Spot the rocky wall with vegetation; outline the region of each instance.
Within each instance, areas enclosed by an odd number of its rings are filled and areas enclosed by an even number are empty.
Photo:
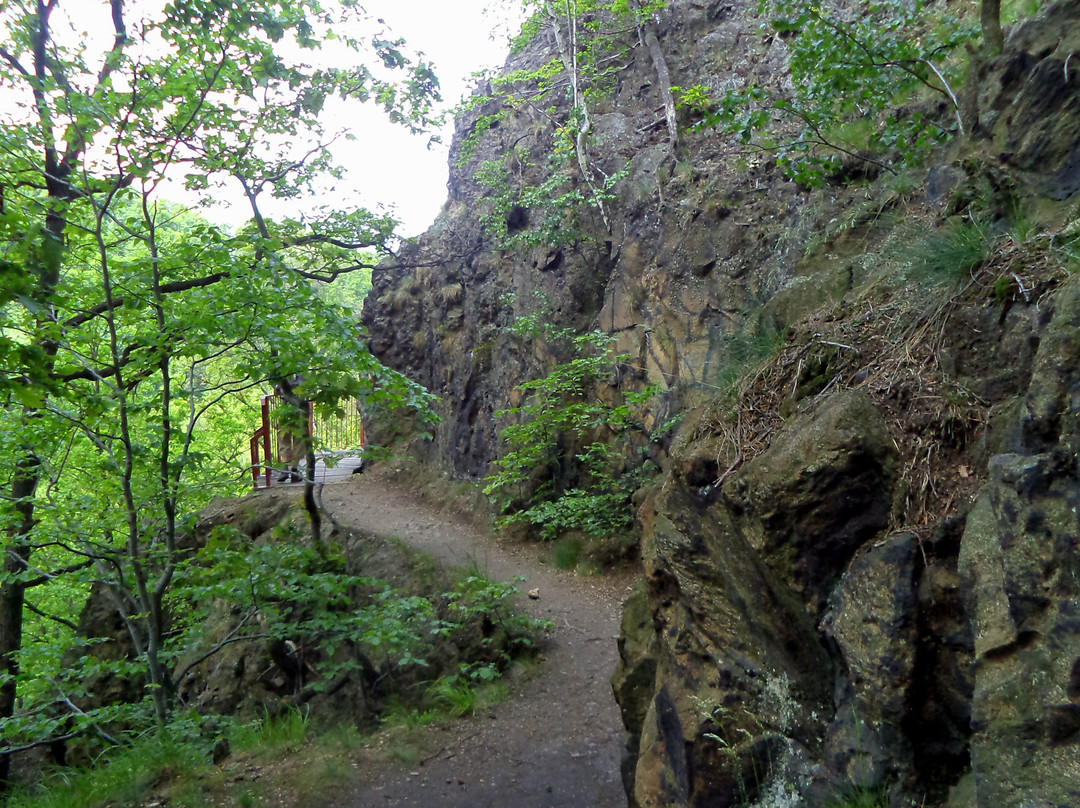
[[[601,204],[584,210],[560,243],[512,239],[546,222],[540,206],[499,206],[498,189],[475,180],[482,167],[501,160],[516,187],[544,181],[544,144],[560,108],[518,104],[500,117],[491,87],[459,120],[449,201],[434,229],[406,250],[430,265],[376,272],[365,315],[375,353],[442,396],[443,422],[422,452],[452,474],[481,478],[500,454],[496,411],[521,404],[520,384],[564,360],[551,340],[521,337],[511,326],[527,314],[579,333],[595,328],[615,338],[624,357],[596,389],[597,398],[655,382],[662,390],[645,421],[681,419],[653,455],[663,471],[632,497],[645,583],[627,604],[614,687],[629,734],[624,774],[631,803],[638,806],[831,805],[1047,806],[1080,804],[1080,573],[1077,569],[1080,312],[1077,190],[1080,74],[1070,62],[1080,48],[1080,3],[1054,3],[1013,28],[1002,52],[973,58],[954,111],[917,95],[900,113],[956,120],[963,131],[919,166],[891,167],[847,153],[817,187],[788,179],[774,146],[693,127],[694,111],[682,104],[674,130],[667,125],[671,87],[740,88],[752,83],[789,96],[790,39],[760,25],[756,4],[672,0],[628,34],[607,88],[591,108],[590,155],[597,176],[614,178]],[[538,70],[559,44],[540,35],[508,62],[503,76]]]

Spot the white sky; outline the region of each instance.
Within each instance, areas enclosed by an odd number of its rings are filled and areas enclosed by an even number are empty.
[[[404,38],[410,48],[423,52],[434,65],[445,101],[453,105],[459,100],[469,86],[468,78],[474,71],[503,64],[508,50],[507,31],[508,19],[521,5],[514,0],[369,0],[363,5],[370,14],[384,19],[394,34]],[[348,145],[370,155],[372,149],[386,158],[363,161],[362,175],[354,177],[362,199],[370,206],[382,202],[394,207],[397,218],[402,221],[402,235],[411,236],[423,232],[434,220],[447,197],[448,149],[453,131],[453,121],[448,121],[442,137],[443,143],[427,149],[427,137],[411,137],[405,129],[389,124],[377,111],[371,111],[370,121],[363,121],[354,132],[358,140]]]
[[[446,198],[448,151],[453,130],[453,120],[448,121],[442,135],[443,144],[428,147],[428,136],[411,136],[406,128],[391,125],[375,107],[353,105],[355,119],[346,123],[356,139],[335,145],[335,154],[350,173],[309,206],[351,207],[357,203],[375,211],[383,207],[401,222],[400,235],[413,236],[423,232],[433,221]],[[476,71],[502,64],[508,49],[508,27],[519,28],[521,0],[368,0],[362,4],[370,16],[384,20],[393,36],[406,39],[406,52],[422,52],[434,66],[446,107],[454,105],[470,87],[469,76]],[[102,32],[108,42],[111,34],[105,0],[72,0],[61,4],[77,30]],[[204,215],[223,224],[236,225],[248,219],[250,212],[237,190],[235,202],[225,192],[222,204],[210,210],[200,206]],[[277,204],[266,198],[260,205],[267,216],[298,214],[305,204],[297,200]],[[180,184],[173,183],[162,191],[172,201],[193,204]],[[331,130],[342,122],[331,121]]]

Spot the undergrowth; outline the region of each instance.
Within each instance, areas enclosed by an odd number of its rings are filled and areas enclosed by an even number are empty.
[[[580,559],[582,548],[582,543],[577,537],[564,537],[556,542],[553,551],[553,563],[559,569],[567,570],[574,569],[578,564]]]
[[[974,440],[989,418],[991,404],[967,388],[963,377],[954,377],[939,359],[948,346],[959,314],[981,308],[996,307],[1002,322],[1015,307],[1036,306],[1080,268],[1080,219],[1074,211],[1065,223],[1048,220],[1005,199],[994,203],[975,194],[962,213],[940,228],[923,221],[921,237],[908,228],[889,235],[865,267],[865,274],[841,302],[821,310],[790,330],[788,342],[735,384],[735,403],[719,395],[693,438],[717,446],[718,485],[742,465],[763,451],[787,418],[812,407],[822,397],[856,387],[863,389],[881,410],[898,439],[898,486],[891,517],[895,528],[916,528],[933,523],[980,486],[971,453],[977,450]]]
[[[250,723],[228,723],[219,735],[205,736],[170,727],[138,737],[130,744],[108,750],[86,767],[57,769],[31,789],[15,789],[3,808],[140,808],[151,803],[175,808],[201,808],[220,805],[257,807],[272,804],[268,797],[285,789],[319,805],[354,776],[350,758],[362,748],[378,747],[380,756],[407,763],[414,761],[423,742],[416,731],[438,722],[467,716],[501,702],[508,697],[508,685],[493,671],[490,681],[469,678],[479,668],[467,668],[462,674],[426,684],[420,708],[394,699],[377,727],[363,731],[350,724],[315,727],[304,709],[294,709]],[[228,749],[228,757],[216,764],[214,750]]]
[[[990,227],[977,219],[966,219],[934,230],[923,239],[912,244],[900,260],[907,264],[917,279],[943,279],[952,281],[965,282],[989,260],[994,243],[994,236]]]
[[[45,772],[36,787],[12,791],[4,808],[140,808],[153,800],[177,808],[199,808],[212,805],[264,805],[259,795],[279,786],[317,799],[353,775],[341,758],[369,740],[374,732],[403,727],[407,729],[471,714],[507,698],[508,690],[501,677],[518,655],[530,652],[535,637],[546,624],[510,610],[507,600],[516,590],[513,584],[491,581],[474,569],[464,571],[449,590],[434,589],[430,598],[406,597],[388,587],[374,587],[373,600],[382,604],[378,622],[364,625],[378,640],[368,639],[374,660],[378,651],[392,661],[384,670],[384,687],[407,665],[414,672],[432,670],[428,681],[403,679],[394,696],[385,701],[379,722],[369,725],[365,734],[350,726],[313,727],[306,710],[290,709],[247,724],[221,717],[205,718],[191,712],[154,731],[134,734],[97,755],[84,767],[59,767]],[[467,627],[481,620],[494,631],[475,648],[462,649],[474,661],[458,662],[456,670],[447,676],[437,662],[425,659],[438,639],[471,630]],[[239,765],[260,771],[259,781],[232,788],[226,773]],[[418,609],[424,618],[418,625],[411,617]],[[224,757],[225,762],[217,767],[213,761]],[[224,790],[229,802],[218,800]],[[430,569],[422,577],[435,575]]]
[[[554,540],[574,530],[598,539],[630,532],[633,521],[629,505],[632,492],[659,469],[647,456],[652,433],[646,426],[646,416],[660,392],[654,384],[635,391],[622,383],[629,358],[614,351],[615,339],[599,331],[579,335],[542,325],[535,314],[517,319],[512,330],[516,337],[534,342],[542,338],[569,359],[554,366],[546,376],[517,385],[522,404],[494,414],[505,423],[500,431],[503,447],[483,490],[501,514],[500,525],[525,525],[535,530],[541,539]]]
[[[876,785],[878,786],[855,787],[845,790],[842,794],[826,803],[826,808],[889,808],[889,788],[885,785]]]
[[[98,808],[102,806],[140,806],[164,779],[192,783],[209,775],[211,764],[205,743],[191,738],[173,738],[167,729],[141,737],[130,746],[117,747],[104,753],[88,768],[58,770],[32,790],[15,790],[8,798],[4,808]],[[178,795],[177,806],[197,806],[205,804],[186,788]]]
[[[272,755],[292,751],[307,738],[309,730],[309,712],[302,710],[294,709],[275,716],[267,714],[261,721],[236,725],[228,735],[230,746],[234,751],[262,753]]]

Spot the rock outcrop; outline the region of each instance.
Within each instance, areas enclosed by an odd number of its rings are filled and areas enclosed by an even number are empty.
[[[455,476],[481,477],[498,450],[495,411],[512,403],[513,387],[553,361],[542,343],[516,343],[507,327],[521,314],[539,314],[571,330],[602,328],[632,357],[614,385],[662,384],[666,410],[684,415],[659,479],[636,496],[645,587],[627,602],[614,688],[629,733],[624,775],[633,806],[827,805],[854,790],[893,805],[1080,806],[1080,469],[1080,284],[1061,269],[1053,245],[1075,238],[1080,117],[1080,2],[1051,4],[1013,32],[1003,53],[975,64],[971,98],[974,129],[903,192],[885,180],[809,191],[784,180],[766,151],[747,155],[714,132],[686,131],[674,153],[663,126],[661,82],[644,40],[629,47],[611,102],[595,115],[596,158],[607,174],[628,167],[607,210],[609,229],[595,217],[583,223],[590,237],[563,247],[516,252],[495,246],[480,224],[486,192],[472,177],[480,163],[523,145],[537,159],[548,123],[524,107],[479,139],[472,154],[453,169],[449,201],[435,227],[406,253],[419,267],[378,272],[364,314],[376,355],[442,395],[443,421],[425,454]],[[753,81],[784,89],[785,40],[759,32],[754,2],[673,0],[656,17],[655,33],[674,84],[724,88]],[[979,205],[997,248],[971,283],[942,287],[898,270],[896,251]],[[741,336],[778,323],[788,345],[732,402],[724,397]],[[1027,239],[1002,231],[1019,204],[1048,235]],[[542,40],[508,61],[507,72],[540,65],[549,58]],[[459,120],[455,155],[483,112],[475,109]],[[530,228],[529,211],[520,210],[513,226]]]

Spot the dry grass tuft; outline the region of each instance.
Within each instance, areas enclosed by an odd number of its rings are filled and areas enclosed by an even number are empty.
[[[983,482],[983,471],[967,461],[975,437],[986,425],[991,406],[945,373],[939,360],[941,348],[949,343],[951,318],[966,307],[1036,305],[1055,290],[1067,275],[1061,255],[1053,251],[1049,235],[1025,242],[1004,236],[981,266],[972,270],[966,283],[948,295],[941,286],[926,289],[910,286],[889,290],[879,283],[832,309],[822,311],[795,329],[785,348],[739,381],[735,401],[716,405],[700,424],[697,434],[719,436],[718,485],[743,464],[765,450],[788,416],[808,410],[831,393],[853,388],[864,389],[885,416],[897,448],[898,495],[894,506],[893,527],[916,528],[934,523],[956,507],[969,503]]]

